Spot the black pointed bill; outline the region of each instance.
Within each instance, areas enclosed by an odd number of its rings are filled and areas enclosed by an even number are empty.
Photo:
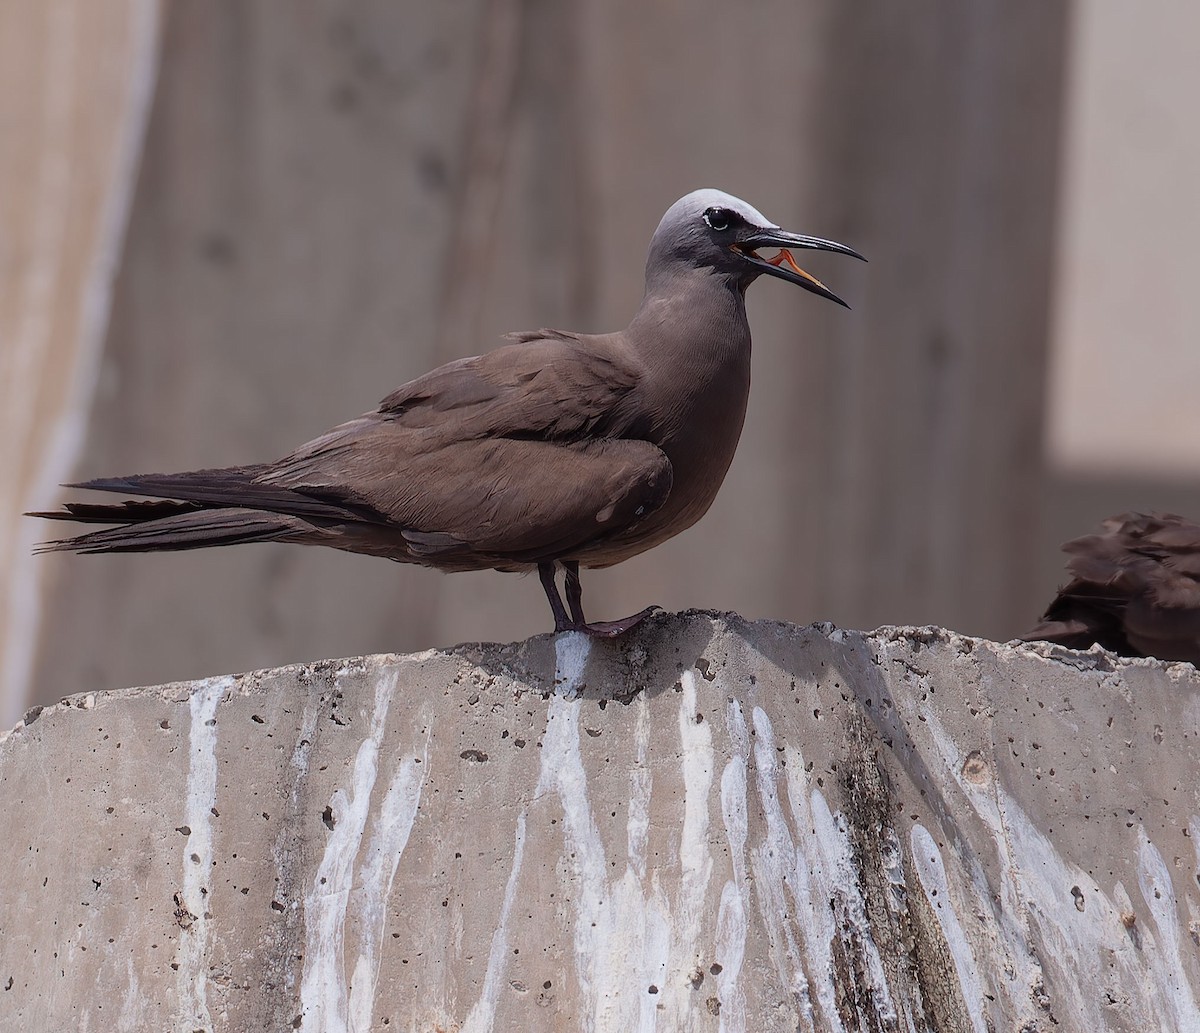
[[[731,246],[743,259],[763,272],[789,281],[847,308],[847,304],[815,277],[803,270],[796,262],[791,253],[792,248],[830,251],[847,255],[866,262],[864,257],[852,248],[834,241],[790,232],[775,228],[758,230],[750,236]],[[756,253],[761,248],[779,248],[779,253],[773,258],[767,260]]]

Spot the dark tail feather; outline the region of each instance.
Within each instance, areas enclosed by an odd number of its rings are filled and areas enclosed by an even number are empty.
[[[256,478],[267,468],[260,466],[209,469],[172,474],[149,474],[97,479],[65,486],[73,488],[115,492],[195,503],[205,507],[251,509],[311,518],[340,520],[364,515],[361,508],[318,495],[262,482]],[[61,519],[71,518],[60,514]],[[155,519],[135,517],[131,519]]]
[[[203,508],[199,503],[167,501],[127,501],[119,504],[94,504],[67,502],[62,510],[29,512],[23,515],[39,518],[87,523],[118,524],[134,524],[161,519],[196,511]]]
[[[106,529],[63,540],[44,543],[35,548],[37,553],[72,552],[83,554],[130,552],[178,551],[215,546],[286,540],[297,530],[296,521],[283,515],[230,509],[197,509],[192,511]],[[69,519],[69,514],[52,514]],[[96,508],[122,509],[116,506]]]

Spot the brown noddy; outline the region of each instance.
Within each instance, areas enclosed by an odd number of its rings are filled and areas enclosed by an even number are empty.
[[[731,463],[743,424],[750,382],[751,339],[745,307],[745,290],[762,273],[776,276],[843,305],[841,299],[796,264],[790,249],[816,249],[863,257],[844,244],[783,230],[736,196],[707,188],[687,194],[668,209],[649,243],[643,302],[625,331],[594,335],[547,329],[508,335],[511,343],[484,354],[448,363],[396,389],[374,411],[336,427],[275,462],[207,470],[98,479],[68,486],[158,499],[102,505],[70,502],[61,511],[31,515],[115,526],[44,545],[41,550],[92,553],[174,550],[265,541],[322,545],[450,571],[538,569],[557,629],[615,636],[636,624],[656,607],[619,621],[588,624],[582,611],[579,567],[606,567],[637,555],[693,525],[709,508]],[[565,572],[566,607],[555,584],[558,567]],[[772,259],[759,255],[762,249],[780,249]]]
[[[1077,538],[1064,544],[1072,580],[1060,589],[1037,626],[1021,637],[1028,641],[1051,641],[1081,650],[1097,644],[1120,655],[1189,661],[1200,667],[1200,524],[1177,515],[1128,513],[1104,520],[1102,532]]]

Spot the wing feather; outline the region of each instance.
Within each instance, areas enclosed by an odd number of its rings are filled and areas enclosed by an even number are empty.
[[[1200,664],[1200,524],[1172,514],[1127,513],[1104,520],[1102,533],[1081,537],[1065,544],[1072,580],[1060,589],[1038,625],[1022,638],[1053,641],[1081,649],[1096,643],[1121,654],[1187,660]]]

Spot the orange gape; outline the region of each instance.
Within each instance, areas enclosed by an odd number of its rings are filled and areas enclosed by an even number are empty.
[[[766,260],[773,266],[779,266],[786,263],[794,272],[815,284],[823,289],[826,289],[823,283],[798,266],[791,253],[788,249],[782,249],[774,258]]]

